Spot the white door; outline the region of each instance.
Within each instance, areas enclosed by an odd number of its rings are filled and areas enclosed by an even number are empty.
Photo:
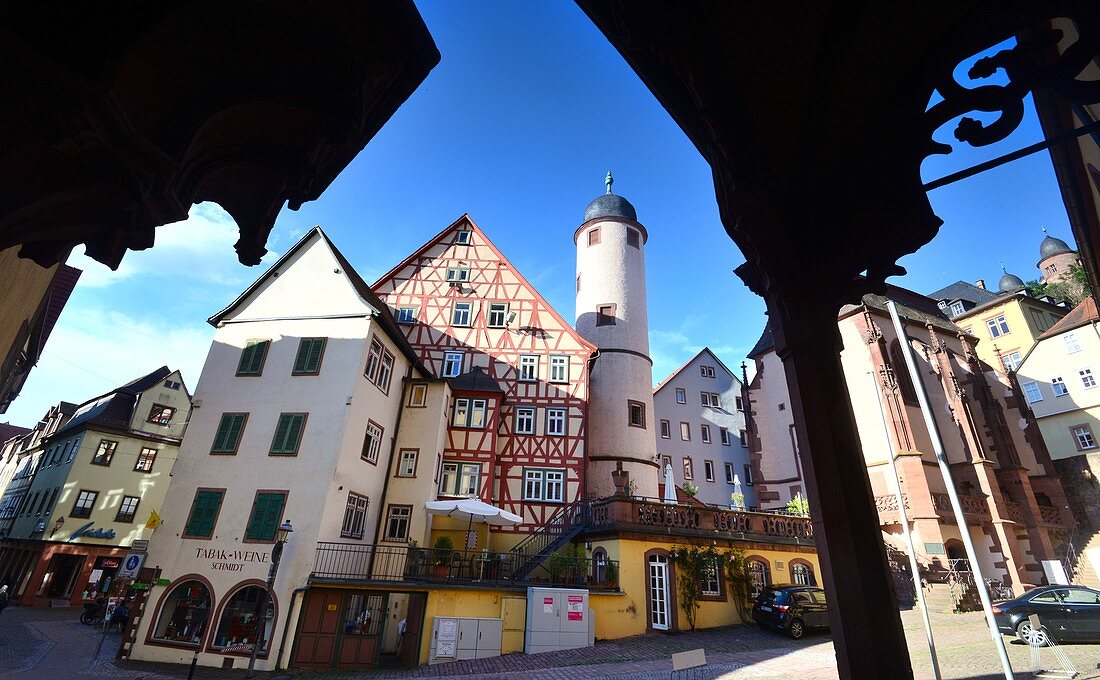
[[[651,616],[651,627],[656,630],[669,630],[668,564],[667,559],[664,555],[654,555],[649,558],[648,570],[649,580],[649,592]]]

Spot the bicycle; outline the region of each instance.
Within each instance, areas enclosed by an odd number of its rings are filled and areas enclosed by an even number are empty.
[[[990,578],[985,581],[991,600],[996,601],[1013,599],[1014,595],[1011,589],[1005,585],[1002,581]]]

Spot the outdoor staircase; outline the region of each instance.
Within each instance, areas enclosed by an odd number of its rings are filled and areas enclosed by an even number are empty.
[[[1100,577],[1094,569],[1091,560],[1086,556],[1086,551],[1095,550],[1100,550],[1100,532],[1096,532],[1084,547],[1069,557],[1070,579],[1072,583],[1100,590]]]
[[[518,580],[526,579],[540,564],[567,544],[589,524],[591,517],[591,500],[579,499],[561,508],[542,525],[510,550],[511,554],[517,556],[517,565],[511,578]]]

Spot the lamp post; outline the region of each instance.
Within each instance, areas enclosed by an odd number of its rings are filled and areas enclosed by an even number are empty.
[[[285,520],[276,531],[275,542],[271,554],[271,561],[266,587],[258,599],[255,613],[257,625],[256,636],[253,646],[245,678],[251,678],[258,653],[263,644],[264,629],[266,624],[266,605],[268,597],[273,588],[284,547],[293,528],[289,520]]]

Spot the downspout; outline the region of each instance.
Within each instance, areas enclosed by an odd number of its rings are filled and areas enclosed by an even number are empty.
[[[387,496],[388,487],[392,472],[392,467],[403,415],[407,390],[414,367],[410,364],[402,381],[402,388],[398,414],[395,422],[393,435],[382,489],[380,503],[384,506],[379,508],[378,517],[374,534],[375,546],[376,548],[379,534],[384,517],[383,513],[385,500]],[[377,550],[372,548],[368,564],[367,573],[369,577],[373,572]]]
[[[589,417],[591,397],[591,376],[595,363],[601,355],[601,353],[598,347],[587,360],[587,383],[585,391],[586,397],[584,408],[584,442],[585,462],[583,479],[583,483],[579,493],[579,498],[588,499],[588,487],[589,483],[588,466],[588,457],[590,454],[590,429],[591,425]]]
[[[289,615],[293,610],[295,600],[299,594],[308,590],[312,587],[308,585],[296,588],[292,591],[292,595],[287,610],[288,618],[284,626],[279,648],[275,661],[275,671],[280,670],[279,665],[284,650],[287,637],[290,627]],[[289,661],[287,665],[289,669]]]

